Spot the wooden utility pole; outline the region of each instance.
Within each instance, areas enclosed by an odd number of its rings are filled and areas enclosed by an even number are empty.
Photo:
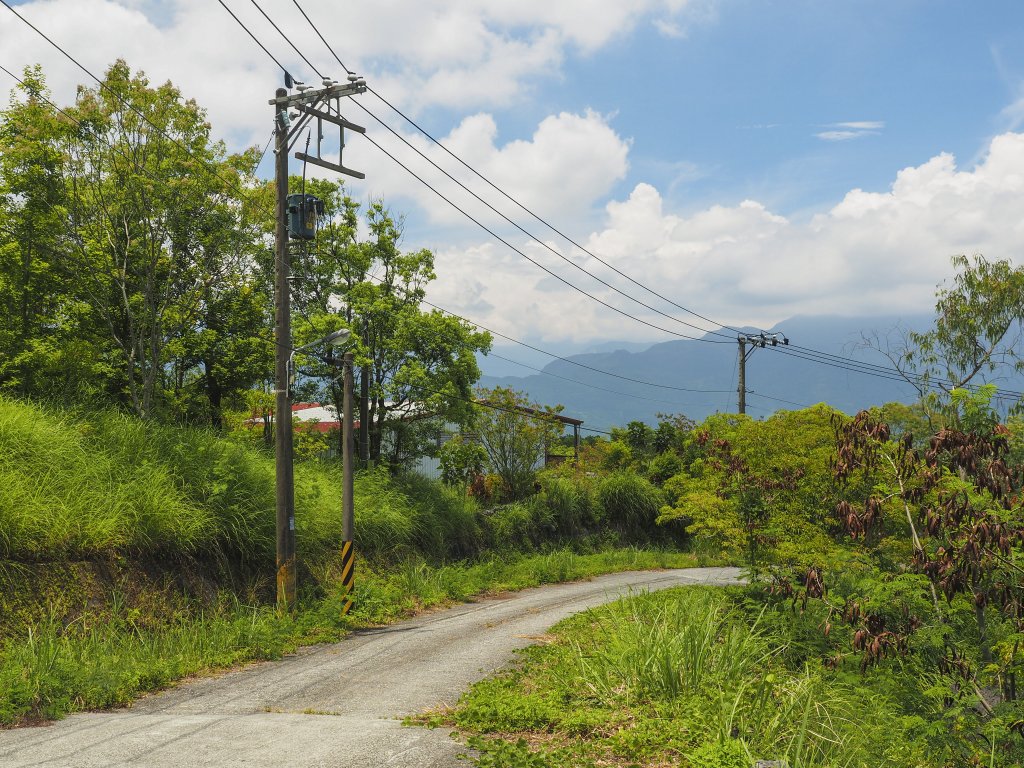
[[[332,171],[362,179],[366,175],[342,166],[345,129],[365,134],[365,129],[341,118],[340,99],[366,92],[366,82],[360,77],[350,73],[347,85],[325,78],[321,89],[298,85],[298,93],[292,94],[285,88],[278,88],[269,103],[274,109],[276,202],[275,211],[275,437],[277,602],[280,610],[292,610],[296,604],[296,564],[292,418],[290,397],[292,346],[290,314],[288,202],[288,162],[289,142],[310,122],[316,120],[316,153],[296,152],[296,158]],[[339,133],[338,163],[322,157],[323,122],[337,126]],[[299,118],[292,124],[292,117]],[[351,413],[350,403],[346,412]]]
[[[286,89],[278,88],[274,103],[276,212],[275,217],[275,390],[276,544],[276,567],[277,601],[280,611],[294,608],[296,595],[294,495],[293,470],[293,445],[289,363],[292,346],[290,315],[289,263],[287,217],[288,173],[288,131],[287,104],[277,101],[289,95]]]
[[[777,346],[781,343],[785,346],[789,346],[789,339],[780,332],[769,333],[761,332],[757,334],[742,334],[737,337],[738,347],[738,414],[745,414],[746,402],[746,361],[756,348],[764,348],[769,345]],[[750,348],[746,349],[749,343]]]

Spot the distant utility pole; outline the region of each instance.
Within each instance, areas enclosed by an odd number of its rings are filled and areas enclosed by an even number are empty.
[[[274,108],[276,209],[275,216],[275,392],[276,530],[277,598],[279,609],[292,609],[296,603],[295,517],[294,501],[293,448],[289,359],[293,352],[290,318],[288,203],[288,153],[293,140],[309,121],[316,119],[316,156],[297,151],[296,158],[340,173],[362,179],[364,174],[345,168],[341,163],[345,127],[364,134],[366,130],[343,119],[340,113],[340,99],[365,92],[367,83],[361,78],[350,74],[347,85],[325,78],[320,89],[295,82],[298,93],[290,94],[286,88],[277,88],[275,98],[267,102]],[[331,123],[339,128],[339,162],[334,163],[322,158],[323,122]]]
[[[784,345],[789,346],[789,339],[779,332],[769,334],[762,332],[758,334],[741,334],[737,336],[738,348],[738,414],[745,414],[746,406],[746,362],[756,348],[763,348],[768,345],[777,346],[780,342]],[[747,344],[752,345],[747,350]]]

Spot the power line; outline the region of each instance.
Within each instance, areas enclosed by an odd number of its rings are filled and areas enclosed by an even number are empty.
[[[434,161],[364,105],[350,97],[352,102],[414,152],[471,196],[524,235],[568,264],[613,291],[643,307],[661,316],[685,326],[707,334],[726,337],[722,332],[702,327],[675,317],[623,291],[561,253],[551,245],[543,241],[506,215]]]
[[[796,406],[802,408],[812,407],[809,405],[773,396],[762,394],[748,389],[746,393],[747,395],[751,395],[765,399]]]
[[[685,312],[713,325],[737,332],[742,332],[737,329],[714,321],[672,300],[632,277],[584,247],[502,189],[449,149],[441,142],[370,86],[366,89],[442,150],[500,194],[537,221],[584,253],[622,277],[651,294]],[[292,0],[340,66],[348,70],[335,51],[296,0]],[[367,109],[359,105],[393,133],[399,135]],[[428,161],[451,178],[449,174],[428,159]],[[676,318],[671,318],[691,327],[697,327]],[[542,242],[532,235],[529,235],[536,240]],[[638,299],[632,299],[640,303]]]
[[[665,328],[631,314],[605,301],[574,284],[533,259],[520,249],[510,243],[447,197],[435,187],[413,171],[369,136],[364,134],[364,138],[422,184],[468,219],[507,247],[551,276],[584,296],[629,319],[660,331],[680,338],[707,343],[731,343],[731,341],[720,341],[692,336]]]
[[[474,326],[506,340],[563,362],[597,373],[622,380],[652,387],[675,391],[719,394],[732,392],[732,390],[709,390],[688,388],[652,382],[607,371],[561,356],[487,327],[473,320],[432,303],[422,298],[421,303],[436,310]],[[384,281],[379,278],[372,278],[379,283]]]
[[[910,373],[901,371],[897,368],[863,361],[859,361],[833,354],[796,345],[790,345],[790,348],[835,361],[854,365],[888,374],[895,374],[914,387],[914,379],[922,386],[926,385],[939,389],[945,389],[939,382],[931,382],[928,377],[923,374]],[[996,392],[1006,397],[1024,397],[1024,392],[997,387]],[[981,386],[968,383],[961,388],[975,390]]]
[[[302,7],[297,0],[293,0],[296,7],[334,57],[340,66],[345,70],[347,74],[355,74],[353,70],[349,69],[341,60],[316,26]]]
[[[257,0],[251,0],[252,3],[261,14],[309,67],[310,67],[317,76],[323,79],[323,75],[317,68],[302,52],[270,17],[258,3]],[[238,21],[237,17],[231,14]],[[219,0],[223,4],[223,1]]]
[[[583,289],[543,265],[512,244],[456,203],[410,168],[372,138],[364,133],[364,138],[422,184],[464,216],[504,245],[543,271],[579,293],[623,316],[659,331],[682,338],[710,343],[731,343],[731,340],[721,342],[680,333],[654,324],[618,308]],[[535,237],[474,193],[403,139],[406,144],[448,177],[501,217],[560,258],[612,290],[671,320],[706,333],[722,334],[699,327],[673,317],[623,292],[569,259]],[[357,102],[354,102],[382,125],[397,136],[399,135],[375,115]],[[233,19],[255,38],[254,34],[232,13]]]
[[[220,4],[228,13],[247,33],[250,37],[279,68],[287,75],[288,71],[281,63],[256,37],[238,18],[232,10],[225,4],[224,0],[217,0]],[[0,0],[2,2],[6,5],[6,0]]]
[[[473,174],[534,219],[587,255],[635,285],[677,308],[709,323],[742,334],[740,329],[720,323],[677,303],[627,274],[581,245],[565,233],[501,188],[456,154],[419,124],[369,85],[367,90],[375,96],[406,122]],[[384,127],[432,165],[529,237],[617,292],[653,311],[690,327],[716,335],[724,335],[719,332],[698,327],[655,309],[612,286],[578,265],[572,262],[501,213],[428,157],[361,103],[352,101]],[[891,373],[891,369],[846,358],[810,348],[799,347],[804,351],[864,368],[861,373],[867,373],[867,368],[874,368],[880,372]],[[301,6],[297,0],[292,1],[335,59],[346,71],[350,71]],[[1024,393],[998,389],[997,391],[1008,397],[1024,397]],[[923,378],[917,375],[906,375],[898,372],[899,380],[905,381],[909,378]]]
[[[537,368],[528,364],[508,358],[493,352],[488,352],[486,357],[499,359],[548,376],[589,388],[627,397],[678,407],[689,407],[693,404],[662,400],[611,389],[552,373],[543,369]]]

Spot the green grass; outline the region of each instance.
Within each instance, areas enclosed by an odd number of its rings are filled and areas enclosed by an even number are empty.
[[[635,596],[572,617],[553,629],[554,642],[525,650],[520,664],[475,686],[455,711],[434,719],[467,732],[479,766],[601,766],[677,765],[692,768],[748,768],[757,760],[784,760],[793,768],[820,766],[928,766],[927,746],[911,738],[896,704],[812,663],[793,668],[785,663],[782,640],[737,607],[735,590],[689,587]]]
[[[214,553],[261,566],[274,560],[274,460],[270,454],[222,437],[209,430],[158,425],[113,412],[92,413],[89,419],[0,397],[0,560],[77,560],[125,552],[134,556],[165,556],[170,553]],[[486,545],[473,502],[426,480],[395,481],[384,472],[360,473],[355,483],[356,537],[363,551],[383,558],[415,552],[438,558],[468,557]],[[331,555],[341,536],[340,468],[333,464],[303,462],[296,465],[296,522],[300,550],[309,560]]]
[[[144,422],[127,415],[106,411],[84,416],[0,397],[0,561],[79,560],[122,555],[138,558],[200,555],[263,570],[274,560],[274,460],[270,454],[206,429],[176,427]],[[469,558],[488,551],[528,552],[597,531],[613,532],[615,542],[680,543],[654,524],[660,498],[656,489],[635,476],[621,474],[601,484],[597,491],[558,477],[547,483],[545,491],[529,500],[483,513],[474,500],[432,481],[414,477],[394,478],[384,470],[358,473],[355,482],[356,538],[361,550],[373,557],[394,560],[417,554],[437,561]],[[309,461],[295,464],[297,551],[310,563],[333,556],[341,536],[341,473],[338,464]]]
[[[695,561],[686,555],[630,548],[593,554],[577,554],[569,550],[512,558],[491,557],[479,562],[434,566],[412,558],[393,568],[372,567],[358,562],[355,609],[348,618],[341,616],[341,595],[334,591],[317,600],[307,600],[295,616],[281,616],[269,607],[243,605],[228,594],[215,606],[185,606],[157,620],[115,595],[112,606],[101,615],[83,612],[67,627],[59,616],[51,616],[0,642],[0,724],[59,717],[73,711],[126,704],[141,693],[162,688],[185,676],[251,661],[279,657],[300,645],[339,639],[351,628],[388,623],[420,609],[456,602],[487,591],[500,592],[629,569],[691,566]]]

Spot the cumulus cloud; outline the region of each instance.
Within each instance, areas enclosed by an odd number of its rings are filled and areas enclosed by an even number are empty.
[[[972,169],[959,168],[953,156],[942,153],[923,164],[900,170],[887,191],[850,190],[838,204],[806,221],[792,221],[751,200],[728,206],[714,206],[686,215],[666,210],[660,191],[647,184],[637,184],[627,198],[607,204],[605,223],[585,241],[586,248],[660,293],[723,323],[767,326],[795,314],[876,314],[929,312],[933,306],[935,285],[951,276],[950,256],[960,253],[982,253],[991,259],[1014,259],[1024,248],[1024,223],[1019,214],[1019,201],[1024,190],[1024,134],[1008,133],[994,138],[983,161]],[[444,269],[455,272],[472,270],[486,286],[481,295],[495,308],[480,320],[513,334],[544,336],[556,327],[565,339],[627,338],[650,339],[659,336],[649,327],[632,323],[564,287],[551,292],[550,279],[503,248],[488,247],[444,253]],[[580,276],[551,257],[545,263],[603,299],[658,325],[687,331]],[[589,259],[588,267],[628,292],[662,308],[663,304]],[[456,308],[460,297],[442,287],[438,292]]]
[[[484,112],[464,118],[441,142],[472,167],[525,206],[562,221],[587,216],[598,201],[603,201],[615,183],[627,175],[629,144],[610,127],[605,116],[589,111],[579,114],[563,112],[543,119],[529,138],[501,143],[496,119]],[[380,153],[364,151],[355,156],[358,169],[367,171],[366,187],[375,195],[403,206],[405,201],[413,201],[434,224],[449,225],[463,221],[462,215]],[[378,130],[374,138],[413,170],[444,191],[447,196],[471,214],[491,222],[495,218],[480,202],[461,190],[399,140]],[[403,134],[405,140],[510,218],[520,219],[523,212],[431,141],[417,135]]]

